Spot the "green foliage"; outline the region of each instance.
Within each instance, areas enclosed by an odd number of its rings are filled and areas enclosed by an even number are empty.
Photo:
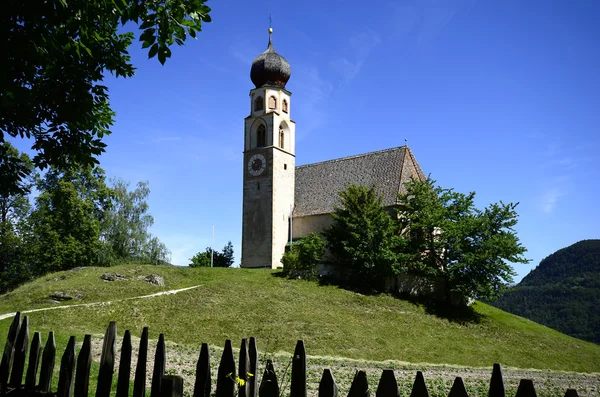
[[[131,262],[139,262],[157,264],[170,262],[170,253],[166,246],[148,232],[148,228],[154,223],[153,217],[148,213],[149,207],[146,201],[150,193],[148,182],[139,182],[134,190],[129,191],[129,183],[120,179],[112,180],[111,195],[111,206],[106,211],[103,217],[101,239],[104,245],[101,253],[103,264],[109,264]]]
[[[283,265],[283,271],[286,276],[290,278],[299,278],[313,280],[318,278],[317,266],[325,251],[325,240],[318,234],[312,233],[307,236],[301,238],[293,243],[287,252],[283,256],[281,261]]]
[[[327,240],[327,246],[338,262],[352,272],[354,286],[364,288],[383,289],[385,279],[398,273],[400,269],[397,255],[402,244],[402,240],[397,233],[397,227],[390,215],[381,205],[381,197],[378,197],[373,187],[369,188],[362,186],[349,185],[344,191],[340,192],[340,206],[335,208],[333,215],[333,223],[324,233]]]
[[[600,240],[584,240],[557,251],[541,261],[539,265],[534,269],[515,287],[492,303],[494,306],[550,327],[572,336],[600,344]]]
[[[502,292],[512,280],[514,272],[509,262],[528,263],[523,256],[526,250],[520,243],[514,228],[517,222],[516,204],[493,203],[483,210],[477,209],[474,204],[475,193],[465,194],[435,186],[435,181],[430,179],[423,181],[414,179],[405,185],[407,192],[399,197],[401,204],[398,213],[398,217],[403,234],[408,241],[404,251],[408,270],[429,278],[443,281],[447,299],[456,296],[487,298],[496,296]]]
[[[205,0],[164,0],[156,1],[100,0],[76,1],[54,0],[34,3],[10,0],[3,3],[0,24],[6,34],[3,39],[3,77],[0,90],[0,143],[4,142],[4,135],[33,139],[32,149],[38,152],[33,160],[36,166],[43,169],[49,166],[60,169],[98,164],[97,156],[104,152],[105,145],[101,139],[109,133],[115,114],[109,104],[108,88],[102,84],[107,73],[126,78],[133,76],[135,70],[128,51],[135,35],[130,29],[137,23],[143,48],[148,48],[149,59],[156,56],[162,64],[171,56],[172,44],[183,45],[188,35],[195,39],[203,24],[211,21]],[[8,174],[2,179],[4,188],[17,189],[25,177],[23,165],[0,148],[0,164],[7,164]]]
[[[213,251],[211,247],[207,247],[204,252],[199,252],[190,259],[191,263],[188,265],[191,267],[211,267],[211,257],[212,259],[212,267],[232,267],[234,259],[233,254],[234,256],[233,246],[230,240],[225,246],[221,252]]]

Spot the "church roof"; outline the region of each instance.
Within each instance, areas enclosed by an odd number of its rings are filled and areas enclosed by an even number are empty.
[[[295,205],[293,217],[332,213],[339,202],[339,192],[345,189],[349,184],[362,185],[369,187],[375,186],[378,194],[383,196],[382,205],[388,206],[397,204],[397,195],[404,192],[404,183],[408,182],[413,175],[421,179],[426,179],[411,150],[406,146],[394,148],[295,167]]]

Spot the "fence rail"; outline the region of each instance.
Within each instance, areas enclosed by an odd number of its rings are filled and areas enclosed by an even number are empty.
[[[86,335],[79,353],[76,358],[76,339],[71,335],[61,359],[57,389],[54,393],[51,388],[56,356],[56,346],[54,333],[50,332],[43,349],[40,332],[35,332],[29,345],[29,319],[17,313],[10,326],[0,366],[0,397],[27,397],[31,396],[84,397],[89,395],[91,358],[91,335]],[[239,362],[236,367],[231,340],[227,340],[218,366],[215,397],[278,397],[283,395],[271,360],[267,360],[260,384],[258,386],[258,352],[255,338],[242,339],[239,355]],[[131,334],[129,330],[125,331],[122,343],[116,389],[116,397],[135,396],[146,397],[146,372],[148,349],[148,327],[142,330],[132,392],[130,379],[132,352]],[[166,375],[166,353],[164,335],[160,334],[158,339],[150,388],[150,397],[183,397],[183,378],[175,375]],[[95,393],[95,397],[110,397],[115,363],[115,349],[117,333],[116,323],[111,321],[105,333]],[[306,353],[304,343],[301,339],[296,345],[292,360],[291,377],[289,397],[307,397]],[[211,378],[209,346],[202,342],[197,363],[193,397],[211,397],[212,382]],[[399,397],[400,393],[394,371],[390,369],[383,371],[375,392],[375,397]],[[366,372],[357,370],[347,397],[370,397],[370,391]],[[318,390],[318,397],[338,397],[338,388],[331,369],[324,369]],[[493,364],[488,397],[505,397],[506,393],[500,364]],[[421,371],[417,371],[409,397],[430,397]],[[537,397],[533,382],[527,379],[521,379],[515,397]],[[462,377],[457,377],[447,397],[468,397]],[[579,397],[576,389],[567,389],[564,397]],[[28,347],[29,358],[25,372]]]

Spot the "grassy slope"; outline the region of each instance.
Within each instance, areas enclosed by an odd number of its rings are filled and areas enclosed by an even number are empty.
[[[386,295],[365,296],[330,286],[323,287],[311,282],[284,280],[267,271],[236,269],[198,269],[145,266],[123,266],[109,269],[96,268],[58,273],[32,282],[0,298],[0,313],[50,306],[47,296],[54,291],[79,291],[85,298],[71,303],[82,303],[111,300],[202,284],[202,287],[172,295],[114,303],[103,307],[80,307],[29,314],[32,330],[58,330],[60,340],[70,334],[81,336],[86,333],[102,334],[110,320],[117,320],[120,330],[131,329],[134,335],[139,335],[143,326],[149,326],[151,339],[164,332],[168,341],[195,346],[204,341],[222,347],[224,339],[232,339],[236,345],[242,337],[256,336],[261,352],[292,351],[297,339],[304,339],[308,354],[372,360],[392,359],[416,363],[439,363],[489,367],[494,361],[512,367],[592,372],[600,371],[600,346],[573,338],[481,303],[476,303],[474,309],[483,316],[479,323],[459,324],[427,313],[422,307]],[[166,287],[155,287],[134,277],[157,272],[165,277]],[[130,281],[103,282],[98,277],[107,270],[131,277]],[[10,319],[0,321],[0,337],[6,335]],[[63,281],[54,279],[65,275]]]

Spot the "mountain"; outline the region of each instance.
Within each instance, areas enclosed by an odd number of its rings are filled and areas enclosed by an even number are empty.
[[[491,304],[501,309],[547,326],[574,337],[600,344],[600,240],[584,240],[557,251],[546,258],[509,292]]]
[[[303,339],[311,355],[363,360],[400,360],[404,362],[489,367],[495,362],[511,367],[588,372],[597,372],[600,368],[600,346],[579,340],[480,302],[475,302],[468,312],[450,316],[425,306],[386,294],[365,295],[332,286],[304,280],[290,280],[282,277],[279,271],[231,268],[185,268],[169,266],[150,266],[123,265],[109,268],[87,268],[50,274],[26,284],[0,297],[0,344],[8,331],[11,312],[47,308],[56,310],[28,312],[31,331],[56,332],[57,341],[67,341],[69,335],[76,335],[78,342],[86,334],[102,334],[110,321],[116,321],[120,334],[128,328],[133,335],[140,335],[143,327],[148,325],[151,339],[163,332],[170,343],[197,348],[203,341],[215,346],[222,346],[225,340],[239,341],[250,336],[256,337],[266,358],[272,353],[293,351],[297,339]],[[165,286],[149,284],[152,274],[162,276]],[[179,292],[160,295],[156,293],[174,290]],[[56,301],[69,295],[70,300]],[[107,277],[106,273],[115,273],[115,277]]]

